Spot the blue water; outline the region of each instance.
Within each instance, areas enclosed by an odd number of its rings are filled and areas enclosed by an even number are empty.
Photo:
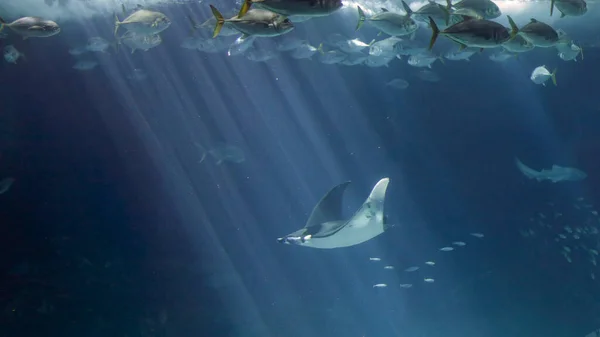
[[[1,236],[0,336],[121,336],[350,337],[525,336],[582,337],[599,326],[598,282],[590,279],[585,261],[566,262],[557,250],[547,248],[553,237],[540,232],[536,240],[526,240],[517,232],[550,202],[566,209],[580,195],[592,204],[598,199],[599,141],[595,134],[600,121],[596,81],[598,49],[586,49],[584,62],[563,62],[553,53],[537,50],[503,64],[494,64],[483,55],[475,55],[470,62],[436,63],[434,69],[443,80],[433,83],[416,80],[416,70],[401,61],[382,68],[334,66],[282,57],[264,63],[186,50],[178,46],[189,30],[182,7],[163,8],[165,13],[179,20],[163,34],[163,45],[147,52],[95,55],[101,66],[90,72],[75,71],[67,49],[91,36],[111,36],[113,27],[110,17],[89,20],[83,25],[65,21],[61,35],[46,39],[9,41],[28,57],[17,65],[0,64],[0,173],[17,179],[9,192],[0,196]],[[380,237],[356,247],[327,251],[277,244],[276,238],[302,227],[316,202],[334,185],[351,179],[345,211],[350,216],[380,178],[391,177],[385,208],[393,227]],[[589,174],[583,182],[551,184],[528,180],[513,166],[516,155],[537,169],[555,164],[578,167]],[[196,144],[233,143],[244,150],[246,161],[239,164],[203,160]],[[295,31],[318,39],[340,30],[351,35],[355,22],[338,19],[339,25],[320,19]],[[541,64],[558,65],[558,88],[535,86],[529,79],[530,70]],[[409,276],[402,269],[434,259],[433,284],[421,282],[423,269]],[[396,77],[406,78],[411,84],[405,91],[391,91],[384,84]],[[150,78],[142,82],[131,82],[124,77],[135,67],[144,69]],[[437,249],[459,239],[468,245],[448,255]],[[411,276],[413,288],[398,288]],[[374,283],[388,283],[387,289],[373,289]],[[474,232],[486,234],[482,240],[468,235]],[[381,268],[385,263],[395,265],[393,272]],[[361,32],[368,42],[374,31]],[[428,39],[428,32],[422,29],[418,38]],[[192,9],[207,16],[204,6]],[[379,266],[368,258],[382,257]]]

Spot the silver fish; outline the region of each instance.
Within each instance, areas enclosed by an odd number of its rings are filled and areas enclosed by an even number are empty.
[[[209,5],[217,21],[214,30],[213,37],[217,37],[225,23],[229,23],[234,28],[246,36],[271,37],[282,35],[289,32],[294,29],[293,23],[286,17],[271,11],[259,9],[251,9],[242,15],[239,14],[229,19],[225,19],[219,11],[213,5]]]
[[[0,32],[6,27],[10,28],[12,31],[20,35],[25,39],[32,37],[49,37],[60,33],[60,26],[55,22],[50,20],[46,20],[39,17],[24,17],[8,23],[0,17]]]
[[[384,9],[384,11],[367,18],[363,10],[360,6],[357,6],[359,20],[356,29],[357,31],[361,28],[365,21],[367,21],[373,26],[382,32],[391,36],[401,36],[410,35],[416,32],[418,25],[411,17],[412,11],[407,11],[407,15],[402,15],[390,12]],[[403,0],[403,5],[410,10],[410,9]]]
[[[165,14],[155,11],[143,9],[139,9],[120,22],[116,14],[114,15],[115,23],[114,35],[116,36],[119,28],[122,26],[131,32],[142,35],[148,35],[160,33],[171,25],[171,21]]]

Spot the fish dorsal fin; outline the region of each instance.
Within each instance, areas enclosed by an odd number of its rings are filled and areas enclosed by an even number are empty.
[[[380,8],[382,12],[388,12],[390,11],[385,8]]]
[[[347,181],[336,186],[329,191],[319,202],[314,208],[307,222],[305,227],[309,227],[318,226],[324,223],[343,219],[342,218],[342,203],[345,190],[351,181]]]
[[[530,22],[532,23],[536,23],[539,21],[533,18],[530,18]]]

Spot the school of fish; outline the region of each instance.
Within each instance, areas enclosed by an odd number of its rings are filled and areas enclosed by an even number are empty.
[[[218,3],[208,5],[213,16],[199,23],[189,15],[193,33],[182,40],[181,48],[211,53],[223,53],[229,56],[242,55],[253,62],[266,62],[285,53],[293,59],[314,59],[325,64],[377,67],[389,66],[392,61],[406,59],[410,66],[424,68],[416,76],[423,81],[436,82],[441,78],[431,68],[436,61],[468,61],[470,57],[487,49],[493,49],[487,57],[494,62],[504,62],[536,48],[554,48],[560,59],[567,61],[583,60],[583,51],[565,31],[557,30],[543,22],[543,18],[533,18],[519,25],[510,16],[506,16],[507,26],[498,22],[502,15],[498,6],[491,0],[461,0],[455,3],[449,0],[441,4],[432,0],[417,9],[400,0],[403,12],[393,12],[383,8],[377,13],[370,12],[360,6],[343,4],[341,0],[245,0],[237,13],[221,12]],[[171,19],[161,12],[139,5],[130,12],[122,5],[123,20],[114,14],[114,41],[99,37],[92,37],[85,45],[73,47],[69,52],[76,57],[92,52],[107,52],[109,47],[127,46],[132,51],[148,51],[162,43],[161,33],[171,26]],[[303,39],[290,35],[296,25],[310,24],[310,19],[332,15],[345,6],[356,6],[356,31],[367,25],[379,32],[376,38],[368,42],[335,33],[314,45]],[[5,28],[25,39],[50,37],[60,33],[60,26],[55,22],[38,17],[23,17],[9,23],[0,17],[0,33]],[[551,0],[548,11],[549,15],[578,17],[587,14],[586,0]],[[556,66],[541,65],[532,70],[530,80],[535,84],[545,85],[549,80],[557,86]],[[13,44],[4,47],[4,59],[10,63],[16,63],[25,57]],[[458,48],[440,55],[434,47],[440,36],[457,43]],[[82,71],[94,69],[98,64],[94,59],[78,59],[73,68]],[[430,44],[420,43],[414,39],[417,30],[428,27],[431,31]],[[409,81],[397,77],[386,85],[391,89],[402,90],[408,88]],[[257,38],[269,39],[272,44],[257,43]]]

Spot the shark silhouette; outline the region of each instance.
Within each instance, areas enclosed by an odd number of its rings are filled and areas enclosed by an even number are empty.
[[[553,165],[550,169],[542,169],[541,171],[537,171],[529,167],[524,164],[517,158],[515,158],[515,162],[517,167],[524,175],[530,179],[535,179],[539,182],[544,180],[548,180],[554,183],[564,181],[579,181],[584,179],[588,176],[586,173],[576,168],[568,167],[562,167],[557,165]]]
[[[389,183],[389,178],[384,178],[377,183],[366,200],[353,216],[345,220],[342,215],[342,200],[345,191],[350,182],[341,183],[330,190],[314,208],[305,226],[301,229],[277,239],[281,244],[293,244],[311,248],[328,249],[353,246],[367,241],[383,233],[388,227],[386,218],[383,213],[384,204],[387,187]]]

